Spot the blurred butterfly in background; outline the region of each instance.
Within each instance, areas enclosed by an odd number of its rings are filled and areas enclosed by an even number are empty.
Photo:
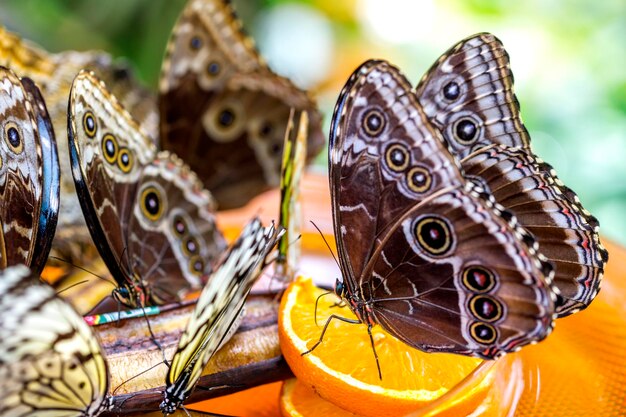
[[[557,289],[552,286],[553,271],[550,264],[539,254],[533,237],[518,225],[514,217],[502,209],[484,189],[464,178],[458,163],[450,153],[439,131],[431,124],[406,79],[398,69],[383,61],[368,61],[355,71],[340,94],[332,120],[329,150],[330,185],[335,233],[343,281],[337,281],[336,293],[345,300],[361,322],[371,327],[378,324],[391,334],[413,347],[430,352],[449,352],[491,359],[544,339],[552,330]]]
[[[98,76],[105,81],[112,92],[140,124],[142,128],[155,142],[158,135],[158,115],[155,95],[139,85],[132,72],[125,63],[113,60],[109,54],[99,51],[65,51],[57,53],[50,53],[29,41],[23,40],[18,36],[0,27],[0,65],[8,67],[23,77],[28,77],[36,83],[45,98],[51,122],[57,140],[60,170],[60,196],[58,222],[59,226],[56,233],[52,250],[53,254],[69,261],[85,263],[87,256],[91,255],[93,247],[77,197],[71,171],[68,148],[67,133],[67,107],[70,88],[77,73],[84,68],[95,71]]]
[[[599,223],[581,204],[576,194],[558,179],[553,168],[534,155],[530,147],[530,137],[521,119],[519,105],[513,90],[513,78],[507,53],[499,39],[488,33],[481,33],[461,41],[437,60],[415,89],[415,94],[429,120],[440,130],[447,141],[453,154],[460,159],[465,177],[476,182],[492,194],[495,200],[516,216],[521,225],[534,236],[539,244],[540,252],[548,258],[555,268],[555,285],[560,289],[555,310],[560,318],[587,307],[598,293],[608,253],[601,244],[598,233]]]
[[[173,31],[162,67],[159,90],[160,131],[162,148],[174,152],[189,164],[216,198],[220,209],[234,208],[243,205],[260,192],[279,185],[283,140],[291,108],[308,112],[309,121],[307,157],[309,161],[320,151],[325,141],[321,128],[321,116],[314,103],[305,92],[295,87],[288,79],[278,76],[269,69],[255,48],[253,40],[243,33],[242,26],[229,2],[222,0],[189,0]]]
[[[285,138],[281,168],[280,195],[280,209],[279,224],[284,227],[285,231],[278,244],[278,255],[275,266],[274,276],[285,282],[291,282],[296,271],[301,249],[300,234],[302,219],[300,200],[300,182],[305,170],[306,158],[306,148],[308,129],[308,117],[307,112],[297,112],[291,111],[285,134]]]
[[[245,226],[239,237],[224,256],[220,264],[209,278],[192,313],[186,328],[180,339],[166,378],[166,388],[160,408],[165,415],[172,414],[188,398],[198,381],[205,366],[213,355],[237,330],[247,296],[265,264],[265,259],[283,232],[282,228],[276,229],[272,226],[264,228],[259,219],[255,218]]]
[[[43,270],[49,254],[56,227],[59,205],[59,165],[55,137],[45,103],[38,88],[33,81],[25,77],[21,79],[9,69],[0,66],[0,222],[1,226],[0,241],[0,268],[23,264],[30,267],[38,274]]]
[[[77,75],[70,92],[68,118],[70,156],[77,193],[93,240],[108,268],[118,284],[113,296],[130,307],[169,303],[178,301],[190,290],[201,288],[214,263],[225,248],[226,243],[215,223],[212,198],[192,171],[176,156],[166,151],[158,152],[151,140],[93,73],[82,71]]]

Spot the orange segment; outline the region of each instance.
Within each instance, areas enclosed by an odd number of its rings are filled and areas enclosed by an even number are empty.
[[[358,415],[349,412],[319,397],[310,387],[294,378],[284,381],[281,392],[280,405],[280,412],[283,417],[307,417],[314,416],[337,417],[358,417]]]
[[[328,328],[321,345],[309,354],[302,356],[319,338],[326,319],[333,313],[355,320],[354,314],[347,308],[331,307],[337,300],[335,296],[329,295],[320,299],[317,314],[319,326],[314,323],[315,300],[323,291],[315,287],[310,279],[299,278],[288,288],[283,296],[279,312],[279,337],[282,351],[293,372],[301,382],[311,386],[323,398],[351,412],[367,416],[394,415],[403,415],[426,405],[444,394],[471,373],[482,362],[478,359],[443,353],[428,354],[412,348],[383,331],[379,325],[373,329],[373,336],[383,376],[380,381],[366,327],[334,320]],[[485,398],[491,379],[486,377],[467,387],[460,397],[466,396],[464,403],[475,405]]]

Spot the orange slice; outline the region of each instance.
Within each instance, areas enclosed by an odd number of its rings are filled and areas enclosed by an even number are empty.
[[[294,378],[284,381],[282,388],[280,400],[280,412],[283,417],[305,417],[314,416],[337,417],[358,417],[358,415],[347,411],[321,398],[307,385]]]
[[[388,334],[378,326],[371,329],[382,372],[382,381],[379,377],[366,326],[351,324],[335,320],[330,324],[322,342],[312,353],[302,356],[319,338],[324,324],[332,313],[355,320],[354,314],[347,308],[331,307],[338,299],[333,295],[328,295],[320,299],[317,311],[318,325],[314,321],[315,300],[323,291],[313,285],[311,279],[299,278],[290,285],[283,296],[279,312],[279,335],[282,352],[295,375],[303,383],[310,386],[324,399],[350,412],[366,416],[395,415],[404,415],[427,405],[446,393],[474,371],[482,360],[462,356],[442,353],[428,354],[412,348]],[[455,407],[466,408],[471,411],[484,400],[493,378],[492,372],[482,372],[483,376],[455,391]]]

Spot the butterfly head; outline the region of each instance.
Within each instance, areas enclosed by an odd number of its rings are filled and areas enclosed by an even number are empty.
[[[112,295],[115,300],[125,305],[134,307],[146,305],[145,295],[143,291],[139,288],[132,286],[128,285],[124,285],[117,288],[113,290]]]
[[[337,279],[334,286],[334,291],[336,295],[342,299],[345,297],[347,290],[346,286],[345,286],[344,282],[339,279]]]

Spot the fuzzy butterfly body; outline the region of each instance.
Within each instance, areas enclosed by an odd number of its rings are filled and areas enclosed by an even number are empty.
[[[335,233],[343,279],[337,290],[362,322],[370,326],[377,324],[409,345],[427,351],[442,351],[493,358],[544,338],[552,329],[555,295],[550,264],[536,251],[537,246],[532,237],[479,186],[466,180],[438,130],[432,126],[405,78],[396,68],[383,61],[368,61],[356,70],[342,91],[335,109],[330,139],[330,182]]]
[[[0,269],[17,264],[24,264],[39,272],[43,269],[50,250],[56,227],[59,203],[59,165],[54,134],[44,101],[37,87],[32,80],[25,78],[21,79],[9,69],[0,67],[0,238]]]
[[[241,234],[223,258],[221,263],[210,277],[199,298],[197,304],[181,337],[166,378],[166,388],[163,401],[160,407],[165,415],[172,414],[188,397],[197,383],[206,364],[213,355],[232,335],[238,326],[236,322],[241,315],[245,301],[264,264],[267,255],[283,232],[281,228],[277,229],[272,226],[264,229],[258,218],[252,220],[243,230]]]
[[[133,307],[149,304],[162,304],[178,301],[188,290],[202,287],[203,279],[212,269],[212,264],[225,246],[225,242],[215,223],[211,196],[203,187],[193,172],[175,156],[166,151],[157,153],[156,148],[131,117],[93,74],[83,71],[76,78],[71,89],[68,120],[72,169],[80,201],[94,242],[119,286],[115,294],[124,303]]]
[[[501,42],[491,34],[483,33],[468,38],[460,42],[443,55],[423,78],[415,91],[418,99],[430,121],[441,131],[454,155],[460,159],[466,177],[478,182],[492,194],[498,202],[517,217],[521,225],[534,235],[541,251],[555,265],[555,283],[560,291],[556,312],[561,317],[585,308],[593,299],[599,290],[604,267],[609,255],[599,240],[597,219],[584,209],[575,193],[563,185],[552,168],[534,155],[530,148],[530,137],[521,119],[518,101],[513,90],[513,79],[508,56]]]
[[[51,287],[43,283],[24,266],[15,266],[0,272],[0,415],[8,417],[32,417],[44,415],[54,417],[95,416],[108,409],[108,369],[97,338],[93,331],[70,305],[55,294]]]
[[[173,31],[162,68],[159,105],[161,118],[161,146],[179,155],[194,169],[217,200],[220,208],[229,208],[241,206],[258,193],[279,184],[283,138],[291,108],[308,111],[309,116],[308,154],[310,159],[319,152],[324,142],[321,126],[321,117],[313,102],[304,91],[299,90],[287,79],[274,74],[266,65],[254,47],[252,39],[245,35],[231,5],[224,0],[190,0]]]

